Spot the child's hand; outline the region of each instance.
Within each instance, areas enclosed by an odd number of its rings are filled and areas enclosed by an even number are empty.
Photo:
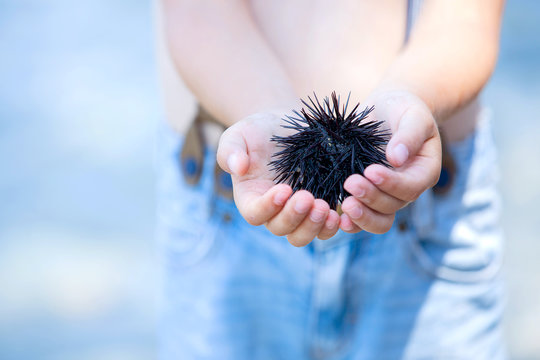
[[[284,135],[287,130],[280,126],[282,122],[281,117],[272,113],[260,113],[248,117],[238,122],[226,130],[221,137],[217,153],[217,157],[220,167],[232,175],[234,198],[236,204],[243,217],[252,225],[264,225],[274,234],[280,236],[287,235],[288,241],[295,246],[305,246],[316,237],[327,239],[333,236],[339,228],[340,218],[336,211],[330,209],[328,204],[323,200],[314,198],[312,194],[304,190],[298,191],[291,198],[292,190],[290,186],[285,184],[275,185],[273,181],[275,175],[269,169],[268,164],[276,150],[275,143],[270,141],[272,135]]]
[[[356,174],[349,177],[343,187],[353,195],[342,202],[341,228],[349,233],[364,230],[374,233],[384,233],[390,229],[397,211],[416,199],[425,191],[437,183],[441,168],[441,142],[436,122],[428,107],[420,98],[406,91],[391,91],[389,92],[379,92],[371,96],[365,103],[376,107],[370,116],[385,121],[392,132],[392,137],[387,146],[386,155],[394,170],[381,165],[372,165],[365,169],[364,176]]]

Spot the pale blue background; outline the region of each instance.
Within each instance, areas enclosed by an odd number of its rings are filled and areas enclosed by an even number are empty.
[[[122,1],[0,0],[0,359],[153,359],[156,272],[153,239],[154,201],[152,157],[155,124],[163,117],[155,72],[151,10],[149,1]],[[500,150],[507,239],[507,273],[509,293],[507,324],[510,347],[514,359],[540,359],[540,239],[538,235],[540,186],[540,2],[534,0],[508,1],[503,31],[501,55],[497,70],[483,97],[493,109],[496,140]]]

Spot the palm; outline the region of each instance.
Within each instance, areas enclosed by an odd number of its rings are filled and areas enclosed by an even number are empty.
[[[235,124],[246,145],[249,159],[249,165],[246,173],[239,176],[233,176],[234,191],[248,196],[255,195],[259,196],[263,194],[276,184],[274,182],[275,174],[270,169],[268,164],[271,160],[272,155],[277,151],[276,144],[270,140],[273,135],[278,134],[282,135],[287,131],[280,126],[281,120],[276,116],[253,116]]]
[[[240,213],[250,225],[260,225],[265,224],[269,231],[278,236],[286,235],[290,243],[296,246],[303,246],[307,244],[317,236],[323,240],[331,237],[338,231],[340,218],[335,210],[330,210],[329,205],[323,200],[314,198],[312,194],[304,190],[297,191],[293,194],[292,188],[286,184],[274,184],[275,175],[269,165],[273,155],[278,150],[275,142],[271,141],[272,136],[289,136],[294,130],[283,128],[281,117],[272,113],[258,113],[238,122],[226,130],[221,137],[217,155],[218,161],[221,167],[232,175],[235,202]]]

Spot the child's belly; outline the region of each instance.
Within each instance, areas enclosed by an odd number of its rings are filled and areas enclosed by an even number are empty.
[[[340,94],[352,93],[352,99],[361,100],[377,85],[387,68],[401,49],[404,40],[406,23],[406,0],[399,0],[251,0],[253,15],[262,32],[282,61],[299,95],[304,97],[314,91],[321,96],[329,95],[334,89]]]

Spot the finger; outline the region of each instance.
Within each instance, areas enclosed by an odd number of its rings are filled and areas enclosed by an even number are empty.
[[[387,232],[391,227],[395,218],[395,214],[388,215],[379,213],[372,210],[353,197],[349,197],[342,202],[342,209],[345,215],[346,213],[351,221],[360,228],[371,233],[380,234]]]
[[[262,195],[256,191],[237,191],[238,187],[234,187],[234,194],[235,202],[239,211],[249,224],[257,226],[264,224],[282,210],[288,199],[292,195],[292,190],[290,186],[286,184],[277,184],[269,189]]]
[[[386,193],[398,199],[408,202],[416,200],[422,192],[434,186],[437,182],[440,175],[441,168],[440,151],[440,143],[436,138],[425,143],[424,147],[413,161],[398,169],[390,169],[377,164],[371,165],[364,171],[364,176],[381,190]],[[422,155],[423,151],[430,156]]]
[[[314,202],[314,196],[307,191],[301,190],[293,195],[287,202],[282,210],[269,220],[266,224],[267,228],[274,234],[278,236],[282,236],[290,234],[299,226],[306,217],[311,209]]]
[[[348,233],[356,233],[361,231],[362,229],[355,224],[346,213],[342,213],[340,217],[340,228],[344,231]]]
[[[396,198],[380,190],[367,179],[361,175],[355,174],[348,177],[344,184],[345,191],[347,191],[357,199],[370,208],[382,214],[392,214],[407,205],[407,202]]]
[[[334,210],[330,210],[327,218],[323,227],[317,236],[318,238],[322,240],[326,240],[332,237],[336,234],[339,229],[340,217],[338,213]]]
[[[248,171],[249,165],[249,158],[246,144],[243,136],[239,129],[238,129],[233,125],[226,130],[221,136],[219,142],[217,153],[217,162],[222,169],[230,174],[239,176],[243,175]]]
[[[407,109],[399,119],[396,129],[393,130],[393,135],[387,146],[386,152],[387,158],[391,165],[395,167],[400,167],[419,152],[425,142],[436,135],[438,131],[431,113],[427,107],[414,106]]]
[[[302,223],[291,233],[287,237],[289,242],[293,245],[298,247],[307,245],[317,236],[324,226],[330,210],[329,205],[324,200],[316,199],[313,204],[313,206],[308,216],[306,216]]]

